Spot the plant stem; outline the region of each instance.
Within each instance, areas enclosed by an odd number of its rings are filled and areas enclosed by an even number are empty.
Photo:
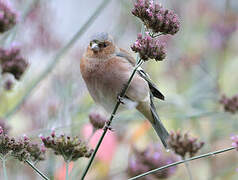
[[[66,175],[65,180],[68,180],[69,178],[69,162],[67,160],[66,165]]]
[[[27,89],[25,94],[24,95],[19,101],[13,109],[6,113],[4,117],[7,119],[8,118],[16,112],[22,104],[30,95],[34,88],[52,71],[55,66],[63,56],[64,55],[69,51],[69,49],[73,47],[73,46],[76,42],[84,33],[90,26],[95,20],[102,11],[111,0],[104,0],[98,7],[95,11],[82,27],[80,29],[66,45],[57,53],[53,59],[53,60],[47,67],[39,76],[35,81],[33,81],[31,86]]]
[[[4,180],[8,180],[7,172],[6,165],[6,161],[3,157],[2,162],[3,168]]]
[[[84,179],[92,163],[99,148],[106,134],[108,129],[109,129],[113,119],[115,116],[119,106],[121,102],[118,100],[110,117],[109,122],[108,120],[107,124],[104,129],[103,133],[100,138],[93,153],[85,170],[84,171],[82,176],[81,179],[82,180]],[[126,85],[123,89],[121,93],[120,92],[120,97],[122,98],[124,97],[129,86],[138,68],[143,64],[143,60],[140,59],[137,64],[134,68],[134,69]]]
[[[155,169],[144,173],[136,176],[129,179],[127,180],[134,180],[145,176],[156,172],[167,168],[181,164],[187,162],[194,160],[199,159],[206,157],[212,156],[218,154],[233,150],[236,148],[234,147],[230,147],[225,149],[224,149],[208,153],[197,156],[187,159],[175,162],[176,163],[172,163],[162,167],[158,168]]]
[[[24,161],[35,171],[36,171],[43,179],[48,180],[50,179],[47,177],[38,169],[30,162],[28,160]]]
[[[189,180],[193,180],[192,174],[189,166],[189,162],[185,162],[185,166],[189,176]],[[187,159],[182,159],[185,160]]]

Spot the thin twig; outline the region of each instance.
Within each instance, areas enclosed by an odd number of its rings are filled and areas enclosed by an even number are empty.
[[[92,163],[99,148],[112,122],[115,116],[119,106],[121,102],[118,100],[115,106],[110,118],[105,127],[103,133],[100,138],[96,147],[88,163],[86,168],[85,169],[81,178],[81,180],[83,180],[87,174],[88,171]],[[140,59],[138,62],[139,63],[135,66],[133,71],[126,85],[123,89],[121,93],[120,92],[120,97],[122,98],[124,97],[129,86],[138,68],[143,64],[143,60]]]
[[[145,176],[156,172],[167,168],[171,167],[187,162],[194,160],[199,159],[206,157],[213,156],[217,154],[223,153],[229,151],[233,150],[236,148],[234,147],[230,147],[225,149],[224,149],[208,153],[197,156],[187,159],[175,162],[176,163],[172,163],[162,167],[152,170],[136,176],[129,179],[127,180],[134,180]]]
[[[17,104],[13,109],[6,113],[4,117],[7,119],[8,118],[12,115],[19,109],[22,104],[30,95],[33,90],[43,79],[47,77],[47,76],[53,69],[59,61],[73,46],[76,42],[90,26],[96,19],[98,16],[106,6],[111,0],[104,0],[98,7],[95,11],[87,21],[73,37],[55,56],[53,59],[53,60],[47,67],[32,84],[26,91],[25,95],[21,98]]]
[[[26,160],[25,162],[35,171],[44,179],[47,180],[49,180],[49,178],[45,176],[42,172],[35,167],[30,161]]]

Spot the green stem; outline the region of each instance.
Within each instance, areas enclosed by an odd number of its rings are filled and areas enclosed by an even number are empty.
[[[42,172],[33,165],[30,161],[26,160],[25,162],[35,171],[44,179],[47,180],[49,180],[49,178],[45,176]]]
[[[53,60],[48,66],[39,76],[26,91],[25,95],[21,98],[17,104],[13,109],[6,113],[4,117],[7,119],[8,118],[16,112],[22,104],[30,95],[34,88],[52,71],[55,66],[59,61],[62,57],[62,56],[66,54],[69,50],[90,26],[95,20],[102,11],[111,0],[104,0],[98,7],[95,11],[87,21],[73,37],[55,56],[53,59]]]
[[[4,159],[2,159],[3,171],[4,176],[4,180],[8,180],[7,172],[6,165],[6,160]]]
[[[104,129],[103,133],[100,138],[92,155],[88,163],[86,168],[85,169],[81,178],[81,180],[83,180],[85,177],[92,163],[99,148],[109,128],[115,116],[119,106],[121,102],[119,101],[117,101],[117,102],[112,113],[108,122]],[[139,63],[135,66],[133,71],[126,85],[123,89],[121,93],[120,92],[120,97],[122,98],[124,97],[129,86],[138,68],[143,64],[143,60],[140,59],[138,62]]]
[[[167,168],[171,167],[187,162],[194,160],[199,159],[206,157],[213,156],[217,154],[223,153],[229,151],[236,149],[235,147],[231,147],[224,149],[208,153],[197,156],[187,159],[175,162],[176,163],[172,163],[162,167],[158,168],[155,169],[142,174],[136,176],[129,179],[127,180],[134,180],[145,176],[156,172]]]
[[[66,165],[66,175],[65,180],[68,180],[69,178],[69,162],[67,160]]]

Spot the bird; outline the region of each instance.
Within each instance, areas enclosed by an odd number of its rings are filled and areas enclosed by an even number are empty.
[[[80,70],[88,90],[95,103],[103,107],[108,113],[112,113],[113,110],[118,100],[120,93],[127,83],[136,64],[136,60],[130,54],[130,53],[123,49],[118,47],[114,42],[112,36],[105,32],[95,34],[91,37],[88,45],[80,61]],[[164,95],[160,92],[156,86],[151,80],[149,76],[142,68],[138,68],[128,88],[124,97],[122,97],[122,104],[119,109],[119,111],[130,108],[135,108],[149,120],[165,148],[168,149],[167,141],[169,136],[168,132],[162,123],[156,111],[154,103],[154,97],[164,101]]]

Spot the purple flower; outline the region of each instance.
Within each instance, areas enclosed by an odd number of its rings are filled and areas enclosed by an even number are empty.
[[[11,48],[7,49],[0,48],[0,63],[2,71],[2,74],[6,73],[10,73],[11,74],[18,80],[19,80],[25,71],[28,66],[28,64],[24,58],[20,55],[20,50],[18,47],[12,46]]]
[[[90,122],[95,129],[99,129],[103,128],[105,124],[108,120],[102,113],[95,112],[91,112],[89,115],[89,118]]]
[[[87,158],[91,156],[93,150],[88,148],[86,144],[80,140],[77,136],[73,137],[66,136],[63,134],[59,135],[61,136],[56,136],[55,132],[53,131],[51,134],[51,136],[45,137],[42,136],[40,137],[44,145],[44,148],[41,150],[45,151],[45,148],[52,149],[56,155],[61,155],[64,159],[66,162],[71,161],[75,161],[80,158],[83,157],[87,157]]]
[[[0,155],[3,157],[11,156],[19,160],[24,162],[27,160],[31,161],[35,163],[36,162],[41,161],[45,159],[45,151],[42,151],[38,144],[34,143],[31,142],[29,138],[25,136],[22,138],[18,140],[12,137],[11,139],[8,135],[4,134],[2,129],[0,126]]]
[[[159,144],[151,144],[143,151],[138,151],[138,150],[134,148],[134,156],[130,157],[128,164],[128,167],[127,172],[130,177],[135,176],[150,170],[161,167],[174,162],[177,160],[174,156],[169,156],[161,150],[160,146],[157,145]],[[176,166],[171,168],[168,168],[157,172],[153,174],[146,176],[141,179],[148,180],[154,180],[162,178],[167,178],[175,173]]]
[[[232,146],[236,148],[237,151],[238,149],[238,135],[234,135],[236,136],[231,136],[232,144]]]
[[[14,12],[10,6],[9,7],[9,2],[0,1],[0,33],[2,33],[9,30],[10,29],[16,24],[17,20],[17,15],[15,11]]]
[[[138,34],[137,40],[136,41],[131,47],[131,48],[134,52],[138,52],[142,60],[146,61],[150,59],[154,59],[157,61],[162,61],[166,56],[166,54],[164,44],[160,43],[158,39],[152,38],[150,37],[148,33],[147,32],[145,36],[143,39],[142,34]]]
[[[220,100],[220,104],[222,104],[224,108],[225,111],[228,112],[233,113],[233,114],[237,112],[238,110],[238,94],[235,95],[230,98],[229,99],[226,95],[222,95],[221,99]]]
[[[205,142],[201,142],[196,139],[198,138],[190,137],[192,136],[187,133],[183,134],[180,134],[182,133],[178,131],[176,132],[171,132],[168,140],[168,144],[171,149],[177,154],[181,156],[183,159],[188,154],[189,154],[191,158],[193,156],[203,147],[204,143]]]
[[[132,14],[136,16],[142,20],[148,29],[150,29],[155,33],[169,34],[173,35],[179,31],[180,25],[179,19],[177,15],[172,11],[167,9],[165,9],[159,4],[152,1],[146,0],[137,0],[134,5],[134,7],[132,11]]]

